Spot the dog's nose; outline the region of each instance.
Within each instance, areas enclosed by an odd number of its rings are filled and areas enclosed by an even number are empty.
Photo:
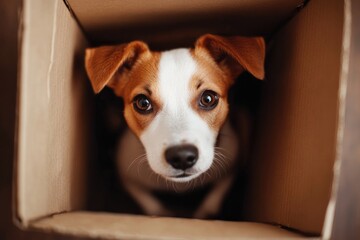
[[[189,168],[193,166],[196,162],[198,158],[198,150],[195,146],[191,145],[180,145],[176,146],[173,146],[166,149],[165,154],[166,161],[173,167],[176,169],[179,169],[184,170]]]

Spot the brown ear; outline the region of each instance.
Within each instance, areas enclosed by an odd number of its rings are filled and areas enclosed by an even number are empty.
[[[230,70],[232,75],[235,77],[239,74],[244,70],[248,71],[255,77],[259,79],[264,79],[264,71],[265,49],[265,40],[261,37],[223,37],[209,34],[201,36],[196,42],[195,48],[205,48],[211,55],[218,64],[222,65],[222,64]]]
[[[117,71],[123,68],[130,69],[136,61],[139,55],[149,50],[147,45],[140,41],[135,41],[128,44],[124,44],[113,46],[105,46],[94,48],[90,48],[86,49],[85,60],[85,67],[92,86],[95,93],[99,93],[106,85],[113,86],[111,82],[114,76]]]

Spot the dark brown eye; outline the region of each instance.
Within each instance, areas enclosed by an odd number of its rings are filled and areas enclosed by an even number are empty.
[[[209,90],[205,90],[200,97],[199,102],[200,109],[201,108],[205,110],[210,110],[214,109],[217,105],[219,101],[219,97],[218,94],[213,91]]]
[[[153,107],[150,100],[143,94],[140,94],[135,97],[133,101],[133,106],[135,110],[141,114],[147,114],[153,111]]]

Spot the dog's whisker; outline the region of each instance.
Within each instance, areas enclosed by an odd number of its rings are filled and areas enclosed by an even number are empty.
[[[214,161],[213,163],[214,169],[216,173],[216,178],[219,179],[221,178],[222,173],[220,167],[221,169],[221,166],[218,161]]]
[[[217,163],[216,161],[213,161],[213,163],[211,167],[212,172],[214,172],[214,176],[217,180],[218,178]]]
[[[221,151],[225,153],[229,152],[228,151],[228,150],[222,147],[215,146],[214,149],[217,151]]]
[[[144,154],[142,154],[137,157],[131,162],[126,171],[129,171],[132,166],[133,166],[136,161],[144,157],[145,155],[146,157],[146,153]]]
[[[172,182],[173,190],[174,188],[175,193],[178,193],[178,188],[177,190],[176,183],[174,182]]]
[[[221,158],[215,158],[214,161],[215,162],[226,172],[228,166],[228,162]]]
[[[216,153],[215,155],[215,159],[216,158],[223,160],[229,160],[226,158],[227,157],[221,154]]]
[[[147,160],[146,162],[147,158],[145,157],[143,158],[142,158],[138,161],[137,166],[137,173],[138,177],[142,176],[140,174],[140,172],[141,174],[140,169],[144,169],[139,167],[142,166],[140,165],[146,164]]]
[[[212,176],[211,177],[212,166],[205,172],[203,173],[206,174],[206,175],[210,180]]]
[[[229,158],[227,155],[219,151],[215,150],[214,154],[216,155],[214,156],[220,156],[220,157],[225,159],[226,160],[230,159]]]
[[[201,186],[205,185],[204,184],[204,174],[202,174],[201,176],[200,174],[200,178]]]
[[[222,153],[221,151],[217,150],[214,151],[214,155],[228,156],[225,154],[227,153]]]
[[[209,177],[211,178],[215,178],[216,180],[216,173],[214,167],[214,163],[210,168],[208,172],[209,173]]]
[[[217,159],[216,161],[223,171],[223,172],[225,175],[228,171],[228,166],[229,168],[228,162],[223,160],[224,159]]]
[[[156,173],[157,177],[156,181],[159,186],[159,180],[160,176],[161,175],[157,174]]]
[[[214,153],[220,155],[227,156],[227,153],[225,152],[223,152],[219,150],[215,149]]]
[[[214,161],[215,161],[219,162],[222,166],[224,170],[228,168],[229,166],[229,161],[230,159],[226,156],[222,154],[216,152],[215,155]]]
[[[185,188],[188,188],[191,183],[191,181],[187,181],[189,182],[186,182]]]
[[[147,171],[150,173],[148,174],[149,176],[150,181],[154,175],[155,177],[155,172],[151,171]]]
[[[220,159],[225,162],[231,161],[231,160],[226,154],[218,153],[220,152],[215,152],[214,156],[216,156],[214,157]]]
[[[194,190],[193,185],[194,187],[195,182],[194,184],[194,179],[193,179],[188,182],[189,186],[189,188],[188,189],[192,191]]]
[[[216,168],[218,175],[218,179],[221,179],[222,175],[221,168],[219,164],[220,163],[216,161],[217,167]]]

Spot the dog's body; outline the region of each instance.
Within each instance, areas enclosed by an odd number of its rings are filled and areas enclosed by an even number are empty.
[[[87,50],[86,67],[95,92],[99,92],[106,85],[114,89],[114,93],[124,99],[124,116],[131,131],[126,131],[119,144],[118,165],[123,184],[147,214],[154,215],[174,215],[153,196],[152,191],[173,191],[181,193],[210,184],[214,185],[198,209],[194,212],[193,216],[201,218],[216,214],[227,191],[234,177],[239,146],[238,134],[233,131],[228,120],[228,111],[227,94],[236,77],[245,70],[262,80],[264,74],[263,65],[265,50],[263,38],[243,38],[239,37],[227,38],[211,35],[206,35],[198,39],[195,49],[179,49],[163,52],[151,52],[143,42],[137,42],[111,47],[103,47]]]

